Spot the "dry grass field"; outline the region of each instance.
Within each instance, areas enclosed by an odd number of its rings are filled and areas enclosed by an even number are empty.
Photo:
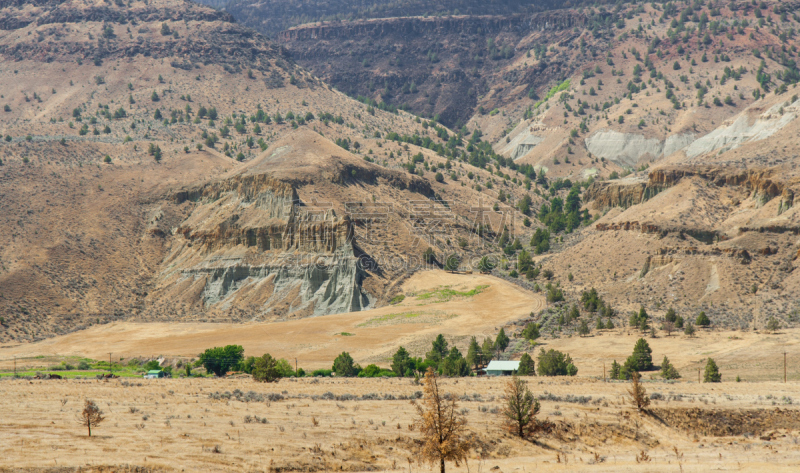
[[[4,460],[0,471],[71,471],[118,471],[127,468],[143,471],[432,471],[428,466],[416,464],[415,443],[420,434],[409,428],[415,416],[410,400],[423,388],[409,379],[322,379],[282,380],[276,384],[259,384],[249,379],[79,380],[46,381],[0,380],[0,454]],[[542,400],[541,417],[556,423],[554,431],[531,442],[512,437],[503,430],[499,413],[504,378],[442,379],[442,388],[461,397],[459,408],[465,414],[475,443],[467,464],[447,469],[462,472],[583,471],[604,472],[796,471],[800,466],[800,411],[783,403],[800,395],[797,384],[767,383],[730,383],[714,384],[645,382],[648,393],[654,397],[651,415],[639,415],[627,403],[625,382],[606,383],[586,378],[565,379],[530,377],[529,386]],[[88,438],[86,429],[74,421],[85,399],[95,400],[107,418]]]
[[[269,352],[275,356],[290,359],[298,358],[301,366],[307,369],[330,368],[333,359],[344,350],[365,366],[371,362],[387,366],[387,362],[400,345],[404,346],[417,356],[423,356],[438,333],[446,334],[465,352],[470,336],[493,336],[501,326],[544,308],[544,298],[495,277],[473,274],[456,275],[437,271],[425,271],[416,274],[404,283],[401,291],[408,296],[401,302],[373,310],[270,323],[234,324],[200,323],[137,323],[125,322],[95,326],[89,329],[31,344],[8,345],[0,350],[0,366],[7,368],[12,357],[33,357],[43,355],[77,355],[106,360],[109,351],[120,357],[194,357],[208,347],[230,344],[242,345],[248,355]]]
[[[416,414],[410,401],[421,395],[422,387],[409,378],[358,379],[316,378],[288,379],[265,385],[244,377],[146,380],[136,378],[47,380],[0,378],[0,444],[4,471],[187,471],[433,471],[416,462],[419,433],[411,428]],[[666,354],[684,377],[676,383],[656,379],[655,372],[644,373],[645,387],[652,401],[650,414],[637,414],[627,397],[627,382],[603,382],[603,366],[627,358],[639,334],[622,329],[596,332],[591,336],[541,340],[541,346],[569,352],[580,370],[576,378],[529,377],[526,381],[543,406],[539,417],[554,422],[555,429],[529,442],[512,437],[503,429],[501,414],[503,378],[441,378],[443,390],[456,394],[474,440],[468,463],[448,470],[461,472],[586,471],[796,471],[800,465],[800,411],[794,405],[800,397],[799,373],[790,357],[789,383],[782,383],[782,352],[797,346],[797,330],[789,329],[774,334],[733,331],[702,331],[692,338],[679,335],[648,338],[656,365]],[[233,343],[244,345],[247,355],[271,354],[289,359],[297,357],[305,369],[328,368],[338,352],[349,351],[358,363],[387,366],[390,355],[400,344],[423,356],[435,334],[442,333],[464,353],[467,336],[489,334],[545,306],[542,299],[498,278],[476,274],[453,275],[432,271],[415,274],[401,286],[406,299],[395,305],[363,312],[259,324],[107,324],[36,343],[2,347],[0,368],[9,369],[15,355],[21,367],[44,367],[68,355],[102,359],[109,351],[127,357],[194,357],[205,348]],[[91,436],[74,419],[87,398],[97,402],[107,418]],[[717,361],[724,380],[719,384],[697,384],[696,371],[710,355]]]
[[[449,343],[466,353],[469,337],[493,337],[502,326],[512,337],[520,327],[516,322],[545,307],[544,296],[527,291],[496,277],[477,274],[451,274],[440,271],[425,271],[417,273],[404,282],[399,292],[406,296],[401,302],[372,310],[268,323],[229,324],[211,323],[144,323],[124,322],[96,325],[88,329],[34,343],[0,346],[0,369],[11,370],[15,356],[20,369],[43,369],[69,355],[104,360],[111,351],[115,359],[150,358],[193,359],[207,348],[232,344],[243,345],[246,356],[259,356],[264,353],[297,362],[306,370],[329,368],[337,354],[347,350],[362,367],[372,363],[388,368],[393,353],[402,345],[414,356],[424,357],[436,335],[444,333]],[[773,332],[702,329],[691,339],[681,333],[647,339],[656,365],[666,356],[687,379],[694,380],[710,355],[717,363],[726,381],[738,377],[747,382],[778,381],[783,379],[783,352],[788,352],[788,380],[800,382],[800,358],[796,355],[800,340],[800,330],[791,328]],[[589,337],[570,336],[540,339],[533,349],[521,340],[512,339],[512,357],[518,358],[524,350],[535,356],[541,348],[553,348],[571,355],[579,369],[579,376],[601,377],[615,359],[620,364],[628,357],[641,332],[624,327],[611,330],[594,331]]]

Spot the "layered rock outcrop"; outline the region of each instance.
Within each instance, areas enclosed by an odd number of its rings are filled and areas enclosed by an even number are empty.
[[[197,284],[201,285],[200,296],[205,307],[224,305],[237,298],[238,293],[260,292],[261,307],[256,311],[284,315],[291,314],[316,315],[363,310],[371,304],[370,296],[362,290],[361,283],[366,274],[355,255],[352,224],[348,217],[340,217],[332,210],[321,213],[305,211],[294,187],[267,174],[236,175],[198,188],[181,190],[173,195],[177,201],[191,199],[197,203],[190,217],[175,230],[173,248],[166,260],[162,278],[174,287],[186,286],[197,290]]]
[[[498,107],[506,100],[516,100],[519,94],[510,92],[519,87],[538,90],[573,73],[582,64],[553,56],[521,68],[505,68],[517,60],[516,55],[538,42],[567,44],[578,36],[580,30],[588,21],[586,15],[575,11],[549,11],[533,14],[496,15],[410,16],[346,21],[309,23],[280,32],[277,39],[300,64],[340,90],[354,96],[361,95],[400,107],[404,105],[417,115],[438,115],[441,123],[450,126],[467,122],[477,109],[480,96],[494,88],[490,103],[482,103],[483,108]]]
[[[313,23],[290,28],[279,33],[277,39],[282,42],[341,38],[354,39],[366,36],[378,38],[394,35],[446,35],[450,34],[481,35],[497,34],[503,31],[555,31],[585,26],[586,19],[584,15],[570,11],[552,11],[528,15],[512,15],[502,16],[480,15],[471,16],[461,15],[442,17],[407,17],[370,19],[346,22],[326,23]]]
[[[270,73],[265,80],[271,86],[280,85],[288,74],[278,71],[282,69],[293,70],[294,66],[281,48],[249,29],[236,24],[230,14],[182,0],[126,7],[123,3],[113,4],[52,0],[31,2],[27,1],[0,2],[0,30],[16,30],[37,26],[36,35],[27,34],[12,44],[0,45],[0,57],[14,61],[26,59],[47,62],[93,61],[99,65],[104,60],[135,57],[172,58],[173,67],[189,70],[211,63],[221,65],[230,72],[240,72],[246,68]],[[90,33],[86,39],[82,36],[78,39],[70,34],[69,24],[78,24]],[[12,5],[19,6],[21,11],[16,8],[3,8]],[[126,25],[130,35],[120,25]],[[295,79],[304,82],[304,78]]]
[[[717,187],[729,186],[743,187],[751,194],[759,207],[780,195],[781,199],[778,214],[782,213],[792,207],[794,202],[794,192],[789,188],[787,183],[774,178],[771,171],[766,169],[738,169],[710,166],[689,166],[687,167],[668,167],[656,169],[650,172],[647,179],[633,178],[593,183],[585,192],[585,201],[594,203],[595,208],[628,207],[644,202],[666,189],[675,186],[682,178],[697,177]]]

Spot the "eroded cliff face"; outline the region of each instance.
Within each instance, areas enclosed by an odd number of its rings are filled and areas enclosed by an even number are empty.
[[[310,316],[362,310],[369,307],[372,299],[361,287],[366,274],[354,252],[353,227],[348,217],[338,217],[333,210],[321,212],[308,211],[299,199],[295,188],[266,174],[231,177],[196,188],[179,190],[172,197],[178,202],[188,199],[197,202],[194,211],[174,232],[171,248],[162,265],[161,283],[153,298],[178,297],[190,304],[199,305],[207,312],[219,312],[231,307],[248,307],[252,317]]]
[[[489,102],[479,104],[488,109],[500,106],[507,100],[514,100],[520,94],[511,92],[519,87],[539,89],[554,81],[571,75],[581,64],[554,58],[523,68],[505,68],[519,59],[514,56],[530,48],[530,44],[541,42],[565,44],[576,37],[587,22],[586,16],[576,11],[549,11],[540,13],[494,16],[474,15],[399,17],[340,22],[312,23],[291,28],[278,34],[278,40],[301,65],[340,90],[354,96],[361,95],[397,106],[406,105],[416,114],[426,116],[438,115],[441,122],[449,126],[467,122],[477,109],[482,96]],[[485,97],[492,88],[491,100]]]
[[[604,209],[615,207],[626,208],[644,202],[662,191],[675,185],[683,178],[698,177],[712,185],[720,187],[734,186],[743,188],[752,196],[759,208],[780,195],[779,214],[791,208],[794,202],[794,191],[789,188],[789,183],[776,179],[768,169],[735,169],[710,166],[690,166],[688,167],[668,167],[656,169],[650,172],[647,178],[633,178],[593,183],[585,192],[585,201],[594,203],[595,208]]]
[[[624,179],[624,180],[602,181],[604,182],[597,181],[591,184],[584,193],[584,199],[588,202],[592,202],[595,208],[600,209],[607,209],[613,207],[627,208],[643,202],[648,188],[648,182],[641,179]]]
[[[533,31],[553,31],[585,26],[586,18],[574,12],[554,11],[530,15],[480,16],[414,17],[372,19],[341,23],[315,23],[294,27],[278,33],[278,40],[284,42],[318,39],[345,38],[353,39],[363,36],[370,36],[374,38],[397,34],[406,35],[434,35],[461,34],[474,35],[497,34],[504,31],[522,30]]]
[[[35,60],[47,63],[56,62],[93,62],[98,66],[109,60],[145,58],[168,59],[173,67],[189,71],[212,63],[223,66],[229,73],[238,73],[250,69],[262,72],[266,85],[279,88],[292,73],[301,84],[313,86],[317,80],[304,77],[286,55],[284,50],[253,31],[235,23],[232,15],[184,0],[167,0],[153,4],[95,3],[84,0],[44,0],[35,2],[16,0],[0,4],[0,30],[21,31],[20,40],[13,43],[0,45],[0,57],[10,61]]]

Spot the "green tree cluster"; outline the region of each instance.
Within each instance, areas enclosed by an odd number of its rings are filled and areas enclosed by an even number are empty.
[[[355,364],[353,359],[348,352],[343,352],[337,356],[333,363],[332,370],[336,375],[338,377],[355,377],[361,369]]]
[[[641,306],[639,312],[633,311],[629,319],[629,324],[631,327],[635,327],[643,331],[647,331],[650,327],[648,322],[649,316],[645,308]]]
[[[543,348],[538,355],[538,364],[537,371],[540,376],[575,376],[579,369],[574,365],[570,356],[553,349],[546,351]]]
[[[238,365],[243,359],[244,350],[242,346],[238,345],[228,345],[224,347],[217,347],[209,349],[199,355],[199,362],[205,367],[208,372],[212,372],[217,376],[222,376],[229,371],[231,367]]]

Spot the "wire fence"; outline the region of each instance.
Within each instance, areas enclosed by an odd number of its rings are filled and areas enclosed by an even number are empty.
[[[724,381],[734,381],[738,376],[741,381],[750,382],[763,382],[770,381],[777,382],[788,381],[800,381],[800,353],[779,353],[772,357],[759,357],[755,359],[730,359],[723,357],[715,360]],[[698,368],[702,376],[705,367],[704,363],[697,363],[686,367],[692,370],[696,379]],[[684,377],[689,377],[688,369]]]

